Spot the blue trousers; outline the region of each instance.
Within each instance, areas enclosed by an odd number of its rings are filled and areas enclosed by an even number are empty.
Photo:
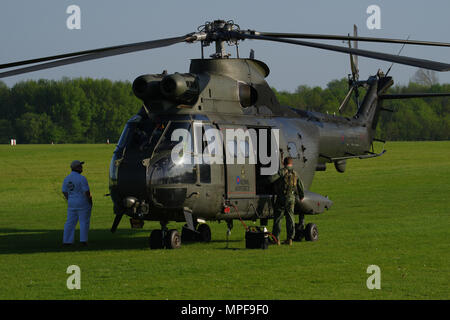
[[[75,229],[79,219],[80,225],[80,242],[88,242],[88,233],[90,224],[91,208],[80,209],[76,209],[68,208],[67,215],[67,220],[64,226],[63,243],[73,243],[74,241]]]

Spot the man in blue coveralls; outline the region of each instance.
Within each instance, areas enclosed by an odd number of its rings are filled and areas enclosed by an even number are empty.
[[[62,191],[68,203],[67,218],[64,228],[63,244],[66,246],[73,244],[74,240],[75,228],[79,219],[80,222],[80,244],[87,247],[88,241],[88,235],[90,220],[92,205],[92,198],[88,184],[87,179],[83,176],[81,174],[83,170],[82,165],[85,163],[78,160],[76,160],[71,163],[72,172],[63,180]]]

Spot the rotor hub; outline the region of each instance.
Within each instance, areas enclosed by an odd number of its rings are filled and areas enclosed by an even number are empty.
[[[203,52],[203,48],[208,46],[215,42],[216,52],[209,57],[218,59],[225,58],[229,58],[230,54],[225,51],[225,42],[230,46],[238,46],[239,36],[240,27],[231,20],[226,21],[224,20],[215,20],[212,22],[207,22],[203,25],[198,27],[200,33],[194,35],[198,38],[196,39],[201,41],[202,47],[202,54]]]

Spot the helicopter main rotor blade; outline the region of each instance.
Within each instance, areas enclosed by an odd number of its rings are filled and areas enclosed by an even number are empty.
[[[450,47],[450,43],[440,42],[425,41],[415,40],[395,39],[383,38],[367,37],[353,36],[352,37],[336,35],[312,34],[283,33],[261,32],[254,31],[250,31],[251,34],[264,36],[271,37],[291,39],[306,39],[329,40],[341,40],[345,41],[349,40],[356,41],[369,42],[390,43],[403,44],[418,45],[431,46]]]
[[[246,39],[264,40],[298,45],[332,51],[362,56],[374,59],[383,60],[416,67],[433,70],[441,72],[446,71],[450,71],[450,64],[443,63],[430,60],[421,59],[404,56],[401,56],[372,51],[357,49],[325,44],[320,43],[308,42],[300,40],[285,39],[281,38],[255,35],[243,33],[240,33],[240,37]],[[350,39],[347,35],[346,40]]]
[[[123,54],[168,46],[189,40],[189,35],[176,37],[149,41],[129,44],[102,48],[58,55],[9,63],[0,65],[0,69],[4,69],[14,67],[26,65],[30,64],[39,63],[31,66],[11,70],[0,73],[0,78],[46,69],[86,61]]]
[[[386,100],[397,99],[403,99],[424,98],[429,98],[442,97],[446,97],[450,96],[450,93],[411,93],[407,94],[394,94],[380,95],[379,98],[382,99]]]

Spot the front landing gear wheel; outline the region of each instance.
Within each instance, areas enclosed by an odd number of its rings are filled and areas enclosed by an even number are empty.
[[[312,223],[308,223],[305,228],[305,240],[308,241],[317,241],[318,239],[318,230],[316,224]]]
[[[162,232],[162,230],[153,230],[150,235],[149,240],[149,245],[151,249],[162,249],[164,246]]]
[[[197,229],[198,233],[199,232],[198,236],[200,241],[203,242],[210,242],[211,240],[211,232],[210,227],[206,224],[200,224]]]
[[[165,237],[164,241],[165,243],[165,247],[168,249],[177,249],[181,247],[181,239],[180,235],[176,229],[172,229],[167,231]]]

